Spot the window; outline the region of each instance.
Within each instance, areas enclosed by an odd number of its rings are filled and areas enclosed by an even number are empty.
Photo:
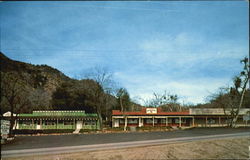
[[[138,119],[128,119],[128,123],[131,124],[137,124],[138,123]]]
[[[47,120],[46,122],[45,120],[45,125],[55,125],[57,123],[55,121],[51,120]]]
[[[210,118],[209,120],[208,118],[208,124],[215,124],[215,119]]]
[[[34,124],[36,124],[40,125],[40,120],[34,120]]]
[[[179,123],[179,118],[175,118],[174,121],[175,123]]]
[[[71,120],[64,120],[64,125],[73,125],[73,121]]]
[[[85,120],[84,123],[84,125],[96,125],[96,120]]]
[[[182,123],[186,123],[187,122],[185,118],[184,120],[182,117],[181,121]]]
[[[58,120],[58,124],[64,124],[64,121],[62,120]]]
[[[160,120],[160,123],[166,123],[166,119],[164,118]]]
[[[25,125],[32,125],[32,121],[30,120],[22,120],[24,121],[20,121],[20,124]]]
[[[181,123],[186,123],[186,119],[182,118],[181,119]],[[175,123],[179,123],[179,118],[175,118]]]
[[[172,118],[168,118],[168,123],[172,123],[173,121],[173,119]]]
[[[123,119],[121,119],[119,120],[121,124],[124,124],[125,122],[125,120]]]
[[[150,124],[153,123],[153,119],[149,118],[151,119],[146,119],[146,123]]]

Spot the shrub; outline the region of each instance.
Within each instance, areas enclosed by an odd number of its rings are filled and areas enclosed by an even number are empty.
[[[73,133],[74,129],[63,129],[57,130],[59,129],[54,129],[38,130],[30,130],[25,129],[21,130],[16,130],[15,129],[14,134],[42,134],[57,133]]]

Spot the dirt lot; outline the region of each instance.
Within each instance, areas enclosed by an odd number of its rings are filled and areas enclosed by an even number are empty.
[[[249,154],[250,137],[248,138],[234,138],[219,140],[205,140],[193,142],[180,143],[176,144],[161,145],[155,146],[142,147],[123,149],[96,151],[65,154],[55,155],[47,155],[32,157],[4,158],[7,160],[52,160],[50,159],[59,160],[100,160],[98,159],[107,160],[111,160],[130,159],[128,160],[137,159],[245,159],[249,158],[250,152]]]

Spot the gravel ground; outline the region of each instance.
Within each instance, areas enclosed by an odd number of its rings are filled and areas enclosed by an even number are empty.
[[[119,160],[150,159],[248,159],[250,155],[249,147],[250,143],[250,137],[248,138],[231,138],[219,140],[204,140],[192,142],[179,143],[175,144],[160,145],[154,146],[141,147],[122,149],[107,150],[87,152],[83,152],[67,154],[53,155],[34,156],[29,157],[7,158],[2,159],[5,160]]]

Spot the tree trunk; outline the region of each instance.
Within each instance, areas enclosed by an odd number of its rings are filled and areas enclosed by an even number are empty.
[[[13,113],[14,115],[13,111],[14,113],[14,107],[15,106],[11,105],[11,109],[10,113],[11,111],[10,124],[9,133],[9,137],[13,137],[13,130],[14,122],[14,118]]]
[[[103,120],[102,122],[102,116],[100,110],[98,108],[97,113],[98,117],[100,126],[100,130],[104,129],[103,128],[103,123],[102,125]]]
[[[246,90],[246,86],[248,81],[248,77],[247,80],[244,82],[243,89],[241,96],[240,103],[236,111],[235,115],[232,120],[232,126],[230,127],[235,128],[236,128],[236,123],[238,119],[240,110],[242,106],[245,94]]]

